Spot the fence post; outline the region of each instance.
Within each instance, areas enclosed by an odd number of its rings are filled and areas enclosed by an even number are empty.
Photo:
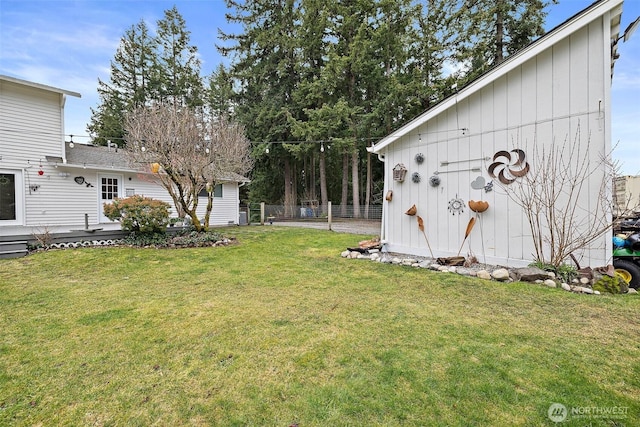
[[[328,223],[329,231],[332,231],[332,214],[331,201],[328,201]]]
[[[260,205],[260,224],[263,225],[264,225],[265,213],[265,202],[261,202]]]

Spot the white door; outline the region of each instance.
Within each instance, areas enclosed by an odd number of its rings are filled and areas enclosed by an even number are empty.
[[[23,223],[24,209],[23,189],[22,178],[22,172],[14,170],[0,170],[0,225],[20,225]]]
[[[115,198],[122,197],[123,191],[122,187],[123,179],[121,175],[103,175],[101,174],[98,176],[99,180],[98,184],[99,198],[100,223],[111,222],[104,214],[103,204],[107,203],[112,203]]]

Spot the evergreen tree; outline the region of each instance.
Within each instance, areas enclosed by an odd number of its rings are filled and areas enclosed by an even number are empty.
[[[98,80],[98,91],[101,103],[92,113],[91,121],[87,128],[88,132],[94,135],[94,143],[105,146],[109,139],[120,146],[124,145],[124,136],[123,123],[125,114],[137,106],[144,105],[150,97],[149,88],[151,78],[150,75],[155,54],[156,43],[149,35],[149,31],[143,20],[128,29],[120,40],[120,44],[111,63],[111,70],[109,83]]]
[[[231,0],[226,0],[227,7],[235,11],[226,16],[229,21],[242,24],[244,32],[240,35],[223,34],[223,40],[233,42],[232,46],[219,49],[224,54],[234,53],[237,58],[231,68],[232,75],[242,89],[236,103],[238,120],[245,124],[249,138],[253,141],[279,142],[290,141],[294,139],[289,118],[297,116],[299,111],[293,104],[293,93],[300,79],[296,71],[298,56],[296,45],[295,28],[299,15],[299,4],[294,0],[264,0],[241,3]],[[293,147],[286,144],[279,143],[271,145],[269,156],[264,146],[256,146],[254,155],[261,159],[253,173],[256,184],[252,191],[259,189],[260,174],[268,174],[277,170],[279,181],[284,183],[281,202],[285,205],[286,215],[293,216],[297,198],[297,170],[296,157],[291,151]],[[272,185],[274,181],[267,178],[263,181]]]
[[[213,117],[218,117],[229,118],[233,116],[235,110],[233,101],[235,94],[233,87],[233,80],[228,70],[221,64],[213,71],[208,80],[209,86],[207,92],[208,96],[207,101],[207,105]]]
[[[151,37],[147,25],[142,21],[128,29],[120,40],[120,44],[112,61],[109,82],[98,81],[100,103],[96,109],[92,109],[92,118],[86,129],[94,136],[94,143],[105,145],[110,140],[120,145],[124,145],[125,135],[123,126],[125,115],[141,105],[149,105],[152,101],[165,102],[193,107],[203,105],[205,100],[204,89],[200,73],[200,63],[197,57],[197,47],[189,45],[189,33],[186,29],[186,23],[175,7],[166,11],[164,19],[157,22],[158,28],[156,37]]]
[[[459,37],[457,42],[458,54],[458,60],[468,63],[466,81],[474,78],[491,67],[499,64],[508,56],[516,52],[544,34],[544,22],[546,15],[545,7],[552,2],[557,4],[557,0],[459,0],[459,9],[450,24],[452,28],[456,28],[459,32]]]
[[[203,84],[200,74],[200,61],[197,56],[197,47],[190,45],[190,33],[186,28],[186,23],[175,6],[171,10],[166,10],[164,18],[158,21],[156,40],[158,48],[153,67],[153,91],[154,99],[164,102],[169,102],[175,105],[194,107],[203,105],[205,96]]]

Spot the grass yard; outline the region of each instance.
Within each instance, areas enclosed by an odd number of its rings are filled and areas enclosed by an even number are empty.
[[[294,426],[553,426],[547,411],[553,402],[583,413],[569,416],[562,426],[640,426],[640,296],[579,295],[529,284],[505,284],[406,267],[339,258],[340,251],[362,240],[363,236],[273,226],[223,229],[224,234],[237,237],[240,244],[228,247],[167,250],[119,248],[90,248],[41,252],[25,258],[0,261],[0,426],[68,426]]]

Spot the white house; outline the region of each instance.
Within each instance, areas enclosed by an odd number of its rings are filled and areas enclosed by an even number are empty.
[[[151,172],[130,168],[123,152],[111,147],[93,146],[65,141],[64,128],[64,107],[67,96],[81,97],[78,93],[0,75],[0,235],[23,234],[46,227],[52,230],[67,230],[85,227],[85,214],[90,228],[98,228],[112,222],[103,216],[102,205],[114,198],[137,194],[165,201],[173,205],[171,198],[164,188],[154,182]],[[239,224],[239,187],[248,181],[239,176],[223,180],[215,189],[211,225]],[[206,203],[200,203],[199,208],[203,217]],[[171,210],[175,217],[175,207]]]
[[[610,93],[622,8],[622,0],[602,0],[585,9],[407,124],[378,142],[372,149],[385,164],[385,195],[381,236],[387,251],[426,256],[430,256],[427,240],[435,257],[447,257],[472,253],[482,262],[512,266],[528,265],[534,258],[534,244],[525,210],[508,196],[508,191],[523,182],[525,175],[549,167],[547,155],[563,145],[568,149],[576,140],[581,153],[574,153],[577,159],[586,153],[587,162],[597,170],[583,180],[574,224],[587,224],[588,212],[597,212],[599,192],[608,175],[602,159],[611,153],[611,100]],[[604,234],[574,254],[581,265],[602,266],[611,261],[611,236]],[[483,213],[472,212],[468,205],[470,200],[488,202],[489,208]],[[476,218],[476,222],[464,244],[466,230],[471,218]],[[414,204],[417,211],[416,217],[404,214]],[[418,227],[417,215],[423,219],[424,234]],[[404,181],[400,181],[401,169],[407,169]]]

